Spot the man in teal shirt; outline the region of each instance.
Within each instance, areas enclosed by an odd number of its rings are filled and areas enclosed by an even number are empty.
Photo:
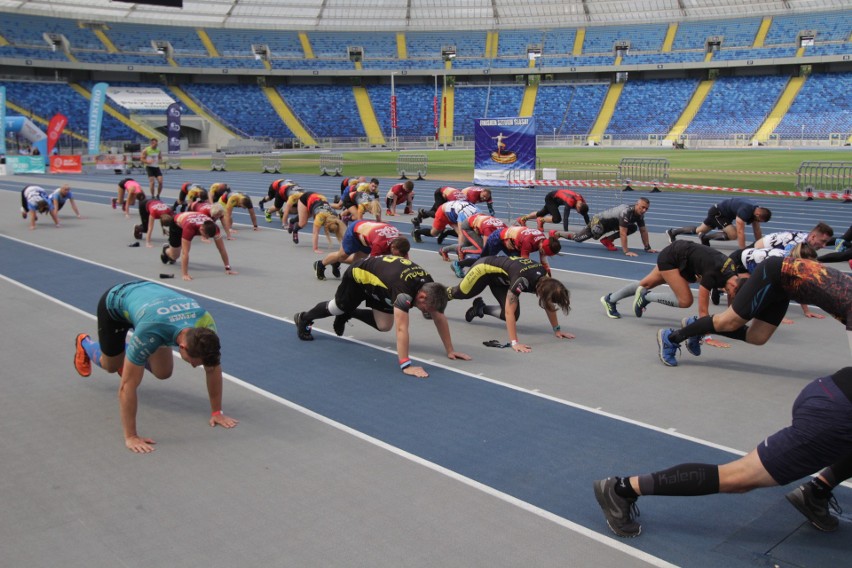
[[[119,397],[121,418],[127,448],[136,453],[148,453],[154,450],[154,440],[140,436],[136,431],[137,390],[146,368],[159,379],[167,379],[172,375],[174,359],[171,347],[177,346],[182,359],[195,367],[204,366],[211,409],[210,426],[235,427],[239,421],[222,414],[222,370],[220,362],[220,344],[213,317],[194,300],[172,289],[147,281],[134,281],[113,286],[100,299],[97,310],[98,328],[98,342],[94,342],[88,334],[80,333],[76,340],[75,367],[80,376],[89,377],[92,363],[110,373],[118,372],[121,378]],[[132,329],[134,334],[128,338],[128,332]]]

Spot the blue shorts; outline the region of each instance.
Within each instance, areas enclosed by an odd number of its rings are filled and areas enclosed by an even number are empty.
[[[357,252],[362,252],[368,254],[371,252],[371,248],[361,243],[355,232],[356,226],[365,221],[357,221],[348,225],[343,238],[341,245],[344,251],[348,256]]]
[[[792,411],[792,424],[767,438],[757,446],[757,451],[764,468],[779,485],[784,485],[815,473],[827,466],[831,465],[852,454],[852,403],[829,376],[814,380],[803,389],[794,403]]]
[[[497,255],[501,252],[508,254],[508,252],[503,244],[501,237],[501,231],[497,230],[492,233],[488,238],[482,250],[481,256],[493,256]]]

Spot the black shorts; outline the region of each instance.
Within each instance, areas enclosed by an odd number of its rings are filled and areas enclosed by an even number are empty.
[[[393,314],[393,306],[386,303],[368,294],[365,288],[354,280],[352,269],[350,267],[344,274],[335,294],[334,302],[345,314],[352,314],[361,304],[366,302],[367,307],[384,313]]]
[[[113,290],[108,290],[100,299],[97,307],[98,339],[102,353],[107,356],[112,357],[122,354],[125,350],[126,338],[127,332],[133,327],[130,323],[117,316],[107,309],[106,303],[107,295]]]
[[[748,320],[757,319],[777,327],[783,319],[789,306],[790,298],[782,285],[782,263],[784,259],[780,257],[772,257],[759,264],[752,275],[746,281],[734,298],[731,308],[741,319]]]
[[[689,247],[689,241],[676,241],[667,246],[660,251],[657,258],[657,266],[660,271],[673,270],[677,270],[682,273],[685,268],[685,263],[678,258],[678,254],[681,250]],[[695,280],[693,274],[691,282]]]
[[[813,381],[802,390],[793,405],[792,425],[768,437],[757,446],[757,451],[763,466],[774,480],[780,485],[784,485],[814,473],[847,457],[852,453],[852,403],[833,381],[832,377],[828,376]]]
[[[179,227],[177,222],[173,222],[169,227],[169,236],[168,241],[170,246],[174,248],[180,248],[182,245],[182,237],[183,229]],[[147,230],[147,227],[144,228]]]
[[[722,216],[719,211],[717,206],[713,205],[708,211],[707,216],[703,222],[704,225],[721,230],[730,225],[731,221]]]
[[[146,172],[148,177],[162,177],[162,172],[160,168],[156,167],[146,166]]]

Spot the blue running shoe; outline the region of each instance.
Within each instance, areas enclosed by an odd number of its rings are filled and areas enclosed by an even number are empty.
[[[621,319],[620,313],[616,310],[616,304],[610,301],[610,293],[605,296],[601,297],[600,301],[603,305],[605,309],[606,314],[609,318],[616,319]]]
[[[464,270],[460,265],[458,261],[454,260],[451,264],[451,266],[455,274],[458,278],[464,278],[465,275]]]
[[[670,334],[675,330],[671,329],[659,329],[658,334],[659,356],[661,361],[668,366],[673,367],[678,365],[676,358],[676,356],[680,349],[679,344],[672,343],[669,339]]]
[[[637,318],[641,318],[645,310],[649,303],[645,297],[648,291],[643,287],[639,286],[636,291],[634,298],[634,302],[633,306],[634,310],[634,313]]]
[[[696,336],[694,337],[689,337],[686,342],[686,348],[688,352],[694,356],[701,356],[701,345],[702,341],[700,336]],[[698,316],[692,316],[687,318],[683,318],[681,323],[683,328],[694,323],[698,320]]]

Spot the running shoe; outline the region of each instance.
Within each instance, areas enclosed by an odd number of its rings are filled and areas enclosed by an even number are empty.
[[[670,243],[674,243],[676,239],[676,237],[673,233],[673,229],[668,229],[664,232],[668,238]]]
[[[834,251],[839,253],[844,252],[849,248],[850,244],[849,242],[843,239],[838,239],[836,243]]]
[[[264,217],[266,221],[266,222],[271,223],[272,221],[272,214],[271,210],[267,209],[265,210],[264,211]]]
[[[22,208],[21,211],[22,218],[25,219],[27,218],[27,212],[26,210]]]
[[[315,271],[315,274],[318,280],[325,280],[325,267],[320,259],[314,262],[313,267]]]
[[[669,336],[675,330],[671,329],[659,329],[657,338],[659,349],[659,355],[660,359],[665,365],[673,367],[678,365],[677,364],[676,356],[680,349],[680,345],[670,341]]]
[[[537,227],[539,231],[543,231],[544,229],[545,222],[543,217],[537,217],[536,220]]]
[[[118,208],[117,207],[117,198],[111,198],[111,207],[114,209]]]
[[[341,274],[340,269],[340,264],[341,263],[337,262],[333,264],[332,265],[332,273],[335,278],[339,278]]]
[[[298,244],[299,242],[298,230],[294,230],[292,233],[292,239],[294,244]]]
[[[420,234],[418,232],[419,228],[416,226],[412,229],[411,234],[412,238],[415,242],[416,243],[423,243],[422,238]]]
[[[480,297],[475,298],[471,307],[467,310],[465,314],[465,319],[467,323],[471,322],[476,317],[480,318],[484,317],[485,301]]]
[[[443,231],[436,237],[436,241],[438,244],[442,244],[447,236],[448,236],[448,232],[444,231]]]
[[[395,214],[393,213],[392,213],[390,209],[386,209],[386,215],[391,216]]]
[[[808,482],[800,486],[786,495],[786,499],[809,520],[814,527],[825,532],[833,532],[838,528],[839,522],[837,518],[831,514],[830,508],[839,513],[843,513],[833,495],[826,498],[817,497],[814,493],[812,483]]]
[[[463,267],[461,267],[458,261],[453,261],[451,264],[452,269],[455,274],[458,278],[464,278],[465,275]]]
[[[700,336],[695,336],[687,338],[686,345],[686,350],[694,356],[701,356],[701,345],[702,341]],[[683,328],[694,323],[698,320],[698,316],[692,316],[687,318],[683,318],[681,323]]]
[[[92,370],[91,361],[82,344],[83,340],[90,339],[89,334],[81,333],[77,335],[75,342],[76,346],[75,350],[74,365],[77,372],[83,377],[90,377]]]
[[[637,498],[625,498],[620,496],[615,492],[616,478],[611,477],[603,480],[595,480],[594,485],[594,491],[595,497],[605,516],[608,526],[617,536],[630,538],[638,536],[641,532],[641,525],[633,518],[639,516],[639,511],[636,505]]]
[[[299,312],[294,315],[294,322],[296,326],[297,335],[300,340],[306,341],[310,341],[314,339],[311,332],[311,327],[313,322],[310,322],[304,319],[304,312]]]
[[[699,239],[702,245],[710,247],[710,239],[708,239],[706,234],[701,234],[700,236],[699,234]]]
[[[140,240],[142,238],[143,234],[143,226],[140,224],[134,226],[133,235],[136,240]]]
[[[161,255],[160,257],[163,264],[175,264],[175,260],[171,259],[166,253],[166,251],[169,247],[169,243],[167,243],[163,245]]]
[[[607,250],[612,251],[616,251],[617,247],[613,244],[613,241],[611,237],[605,237],[600,239],[600,242]]]
[[[439,255],[441,256],[442,260],[446,262],[450,262],[450,259],[447,251],[442,248],[438,250]]]
[[[646,308],[650,302],[646,298],[647,290],[643,287],[639,285],[634,296],[634,301],[633,305],[634,313],[636,317],[641,318]]]
[[[526,226],[527,219],[527,215],[523,215],[515,219],[516,224],[522,226]]]
[[[345,313],[334,317],[333,328],[337,336],[343,336],[347,322],[351,319],[350,315]]]
[[[410,207],[406,207],[404,210],[404,214],[407,215],[413,214],[412,213],[412,211]]]
[[[617,311],[616,304],[610,301],[610,293],[605,296],[601,297],[600,301],[604,307],[607,316],[612,319],[620,319],[621,317],[620,313]]]

